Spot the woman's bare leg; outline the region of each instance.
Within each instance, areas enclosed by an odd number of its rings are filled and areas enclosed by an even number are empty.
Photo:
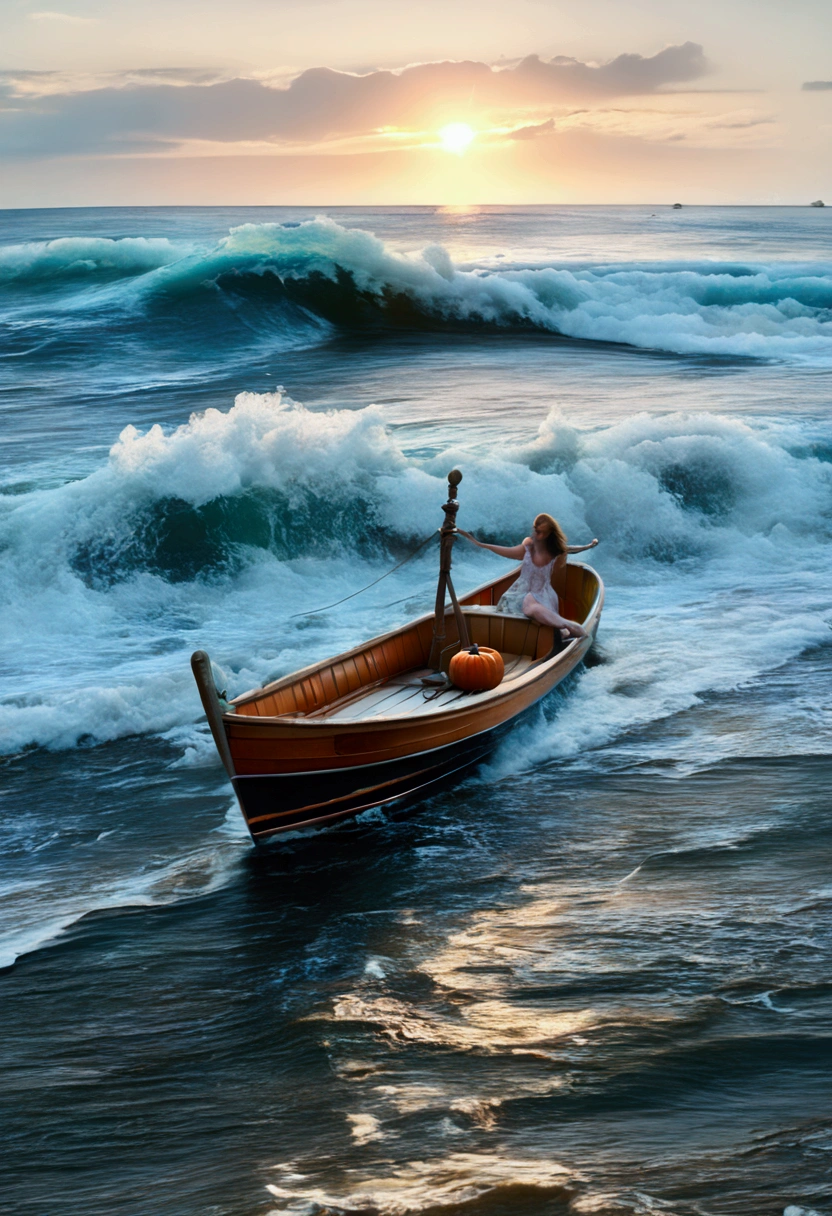
[[[578,637],[586,637],[586,630],[577,622],[569,620],[540,604],[530,592],[524,599],[522,606],[523,613],[530,618],[542,624],[546,624],[559,629],[563,640],[571,636]]]

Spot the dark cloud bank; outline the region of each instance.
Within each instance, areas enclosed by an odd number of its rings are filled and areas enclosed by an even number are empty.
[[[547,62],[534,55],[509,68],[497,69],[476,61],[428,63],[397,72],[377,71],[359,76],[319,67],[305,71],[282,89],[247,78],[210,83],[166,84],[163,73],[147,69],[151,84],[134,71],[125,83],[86,91],[37,96],[21,92],[9,73],[0,84],[0,152],[13,157],[147,150],[165,147],[187,139],[235,142],[246,140],[309,141],[368,132],[384,126],[417,127],[451,119],[455,105],[464,115],[472,104],[482,109],[533,107],[561,101],[643,94],[698,79],[709,69],[702,47],[690,41],[648,57],[625,53],[605,64],[593,65],[560,56]],[[517,135],[528,139],[541,132],[538,124]],[[29,91],[38,78],[26,74]]]

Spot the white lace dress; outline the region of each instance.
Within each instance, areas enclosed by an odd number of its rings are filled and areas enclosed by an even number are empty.
[[[519,576],[498,602],[497,611],[503,613],[524,616],[522,605],[526,595],[530,593],[541,605],[556,613],[560,613],[558,597],[551,584],[552,571],[557,558],[553,558],[546,566],[540,567],[536,566],[532,559],[532,547],[527,543]]]

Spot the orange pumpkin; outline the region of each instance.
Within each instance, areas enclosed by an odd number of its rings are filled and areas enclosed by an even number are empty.
[[[451,659],[449,667],[449,678],[455,686],[465,691],[480,691],[493,689],[502,681],[504,673],[504,663],[499,652],[491,648],[474,644],[470,648],[459,651]]]

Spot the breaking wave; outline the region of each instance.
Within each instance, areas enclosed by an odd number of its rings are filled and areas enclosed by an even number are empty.
[[[162,266],[182,260],[183,247],[163,238],[127,237],[118,239],[81,237],[64,237],[48,241],[32,242],[0,248],[0,284],[23,287],[40,282],[123,278],[156,270]]]
[[[398,252],[367,231],[346,228],[325,217],[294,224],[244,224],[212,247],[143,238],[69,238],[0,249],[0,283],[21,292],[74,286],[75,295],[63,304],[89,315],[102,307],[110,318],[119,305],[132,314],[198,308],[204,326],[207,310],[244,329],[278,325],[286,339],[317,341],[329,336],[332,326],[363,330],[395,327],[519,329],[682,354],[796,360],[828,364],[832,359],[832,265],[817,263],[654,262],[598,265],[525,263],[455,264],[443,246],[431,245],[418,252]]]
[[[228,413],[211,408],[174,430],[125,428],[104,465],[86,478],[51,489],[0,497],[0,562],[5,633],[0,663],[17,681],[0,701],[4,752],[34,744],[61,747],[144,732],[167,732],[203,756],[191,725],[200,713],[187,662],[188,649],[206,646],[221,662],[234,693],[429,608],[436,556],[429,549],[381,588],[328,616],[294,617],[357,590],[414,547],[437,524],[448,466],[463,465],[463,520],[486,540],[523,536],[534,513],[550,509],[576,541],[596,535],[603,540],[593,559],[615,590],[605,613],[604,644],[613,660],[589,673],[575,702],[576,739],[598,745],[630,726],[690,706],[705,689],[735,685],[828,638],[828,546],[832,529],[832,464],[801,444],[799,432],[711,415],[637,416],[597,431],[582,431],[554,412],[531,444],[488,454],[474,447],[418,460],[407,453],[379,407],[314,412],[278,393],[240,395]],[[496,575],[497,558],[458,545],[459,586],[471,585]]]

